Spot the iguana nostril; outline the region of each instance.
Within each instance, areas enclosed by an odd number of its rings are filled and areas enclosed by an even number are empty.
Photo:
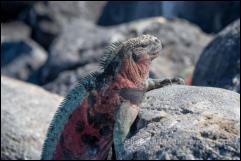
[[[158,39],[153,40],[156,42],[154,43],[160,43],[160,40]]]

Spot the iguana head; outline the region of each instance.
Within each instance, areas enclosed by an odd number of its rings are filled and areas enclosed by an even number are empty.
[[[149,74],[150,64],[152,60],[159,56],[162,48],[161,41],[157,38],[153,36],[149,35],[144,35],[134,38],[132,38],[124,42],[120,43],[115,43],[111,45],[106,55],[102,64],[102,67],[104,67],[104,70],[108,72],[108,71],[113,73],[122,75],[125,79],[127,79],[131,81],[137,85],[141,83],[146,80]]]
[[[152,60],[161,54],[160,53],[160,52],[162,48],[162,45],[160,40],[154,36],[148,35],[142,35],[142,36],[135,38],[130,39],[127,41],[122,44],[124,44],[122,48],[124,51],[124,57],[131,59],[135,62],[137,63],[139,62],[138,60],[143,58]]]

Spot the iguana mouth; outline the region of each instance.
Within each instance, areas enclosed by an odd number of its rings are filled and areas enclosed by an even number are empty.
[[[161,39],[160,41],[157,37],[154,41],[155,41],[153,45],[151,47],[151,53],[150,51],[149,55],[151,59],[152,60],[159,56],[161,54],[162,46]]]
[[[152,60],[159,56],[161,53],[162,47],[161,46],[156,49],[155,50],[155,51],[149,54],[149,55],[151,59]]]

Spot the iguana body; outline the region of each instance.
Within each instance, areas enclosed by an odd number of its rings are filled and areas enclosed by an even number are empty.
[[[161,42],[156,37],[148,35],[144,35],[139,37],[130,39],[125,42],[114,43],[109,49],[104,58],[102,64],[104,71],[98,74],[96,73],[82,80],[79,84],[65,99],[59,108],[49,128],[46,140],[43,147],[42,159],[105,159],[114,139],[115,150],[118,151],[127,135],[131,125],[134,121],[139,111],[139,105],[143,99],[144,93],[149,90],[170,84],[171,80],[168,79],[163,81],[148,79],[150,64],[153,59],[160,55],[161,47]],[[173,83],[180,83],[181,79],[172,79]]]

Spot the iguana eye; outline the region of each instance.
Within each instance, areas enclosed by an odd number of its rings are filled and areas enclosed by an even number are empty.
[[[136,63],[138,60],[137,55],[134,53],[132,54],[132,58]]]
[[[148,46],[146,44],[142,44],[141,47],[144,48]]]

